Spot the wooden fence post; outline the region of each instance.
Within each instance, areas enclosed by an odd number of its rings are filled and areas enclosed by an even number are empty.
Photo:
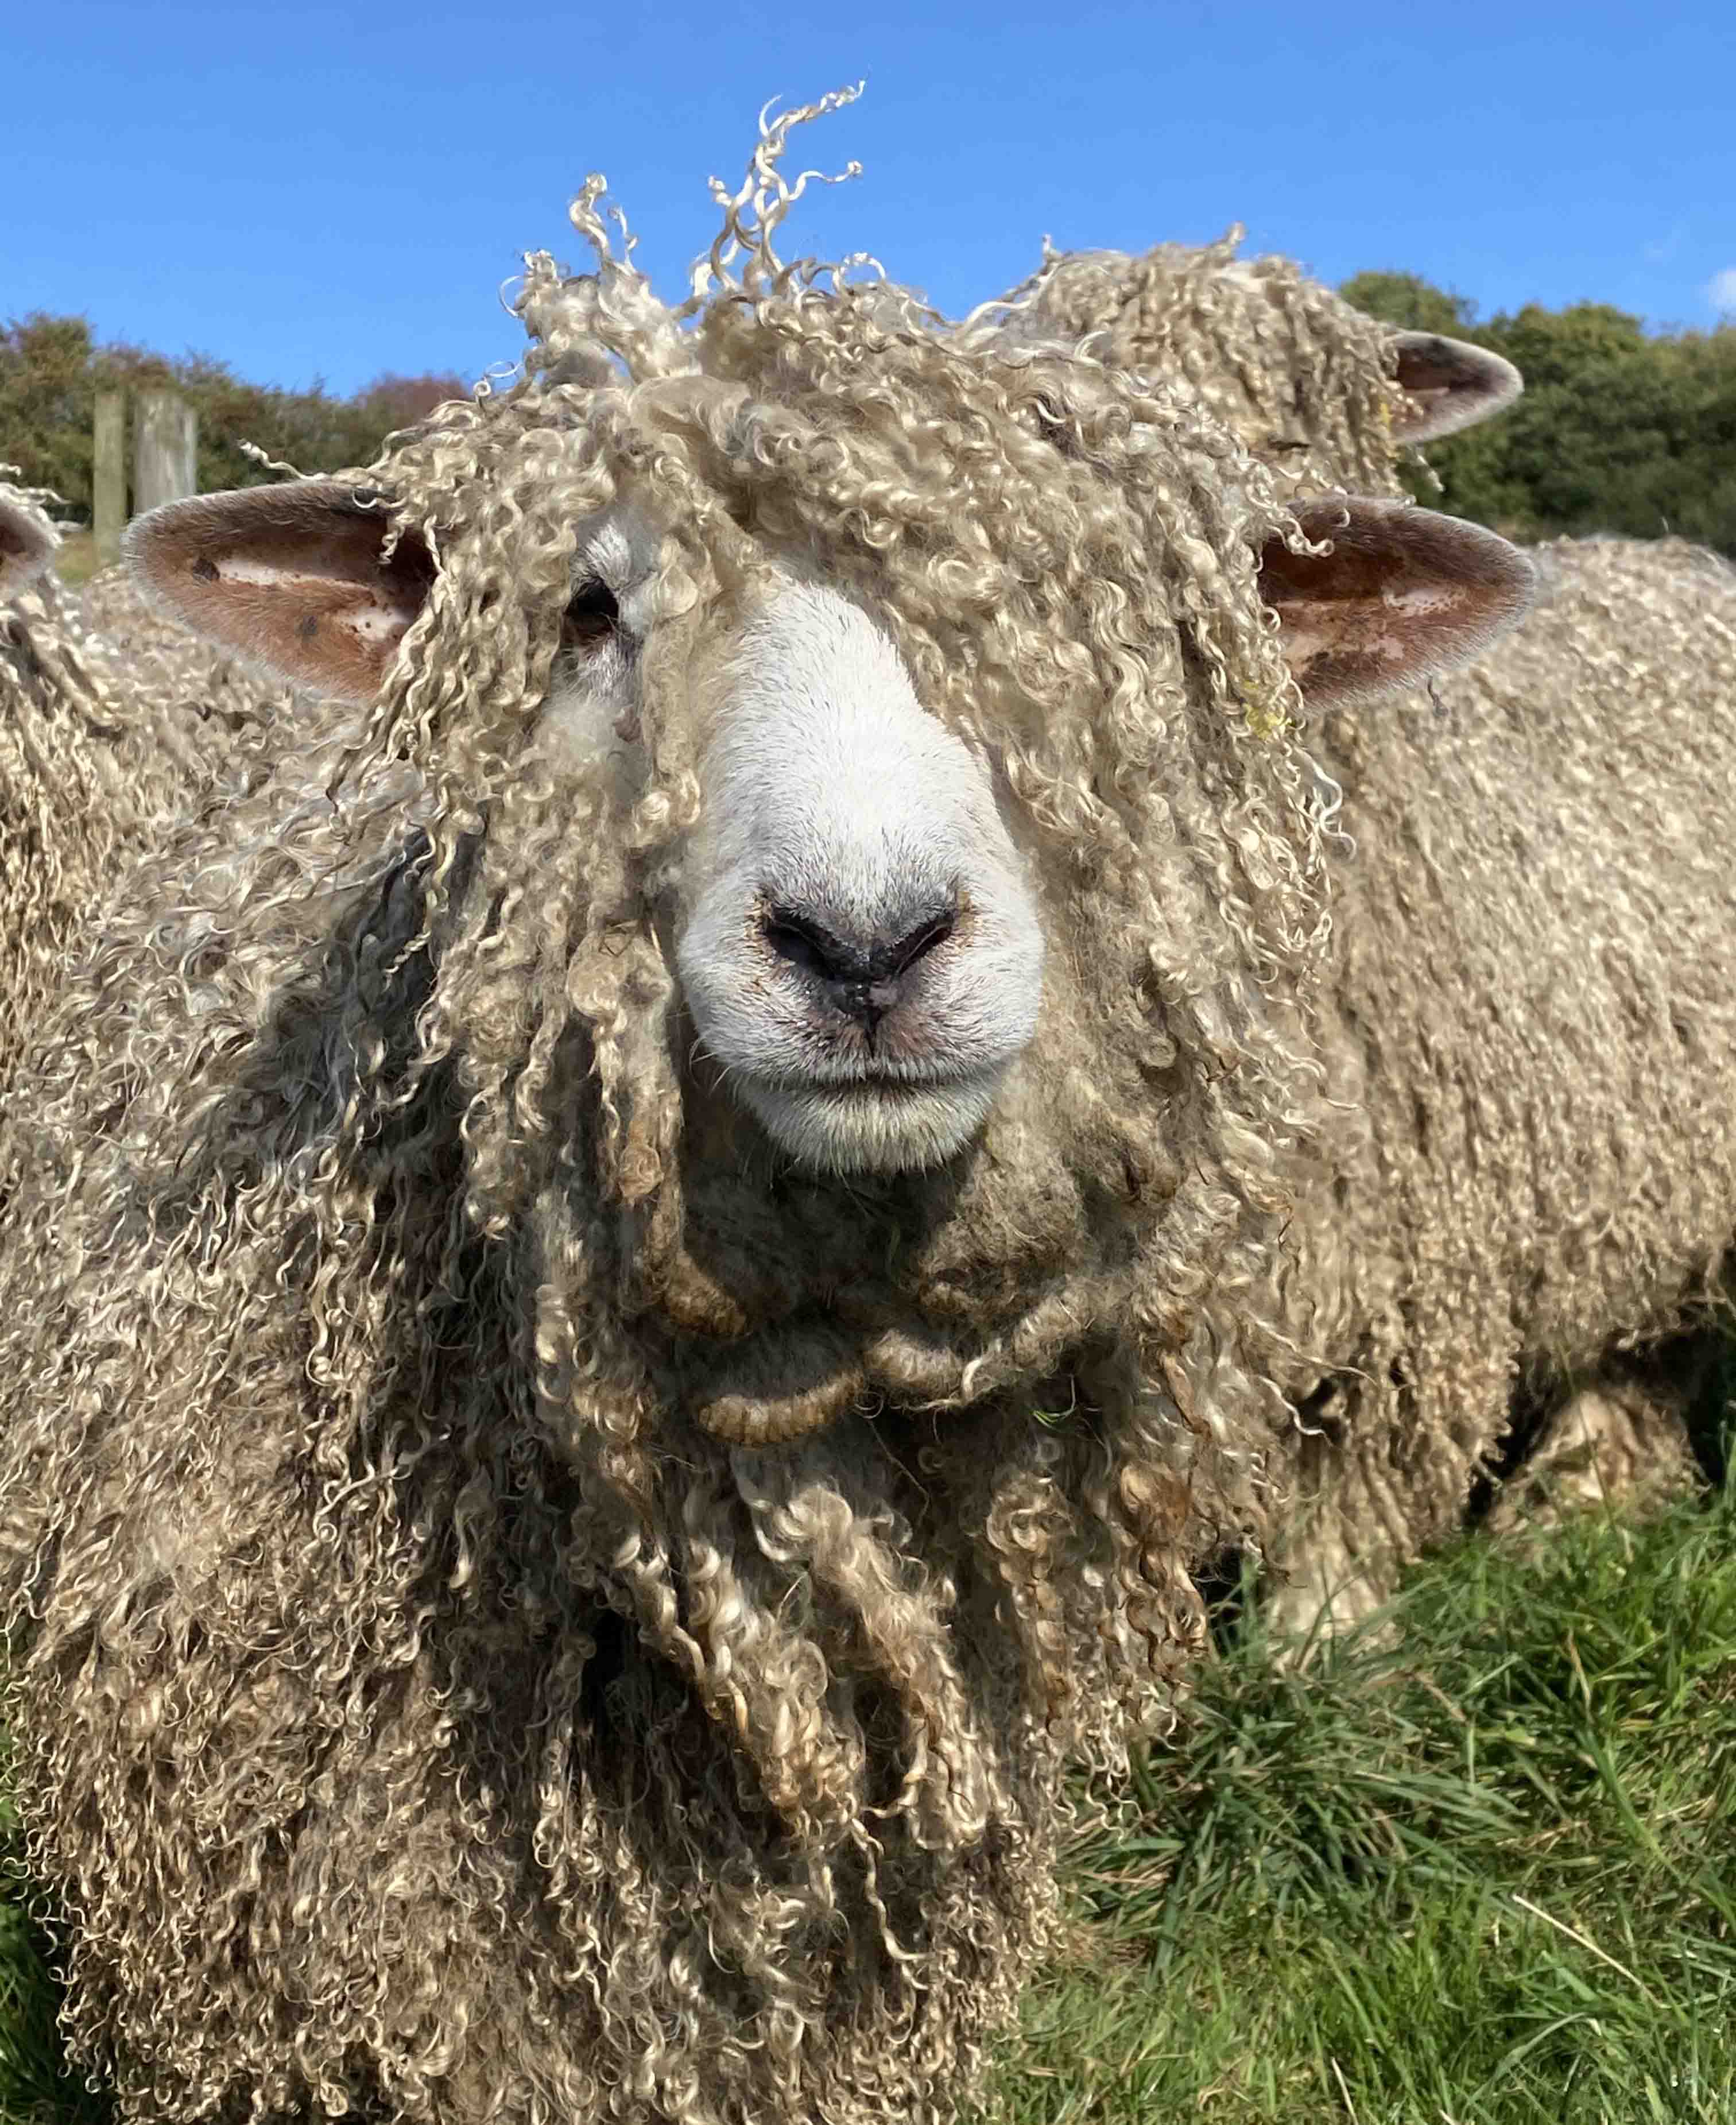
[[[198,492],[196,462],[197,416],[194,407],[175,392],[158,389],[139,393],[134,419],[134,512],[139,516],[163,502],[186,498]]]
[[[127,519],[127,490],[125,451],[125,400],[121,391],[101,391],[96,397],[93,428],[92,525],[98,566],[109,566],[119,560],[121,534]]]

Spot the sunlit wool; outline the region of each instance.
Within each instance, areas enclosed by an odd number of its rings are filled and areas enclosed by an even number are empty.
[[[1119,369],[1136,370],[1197,397],[1291,492],[1342,488],[1359,495],[1426,495],[1435,482],[1412,446],[1489,417],[1512,403],[1522,387],[1517,371],[1490,351],[1435,334],[1402,331],[1367,317],[1282,256],[1239,260],[1240,228],[1202,247],[1164,243],[1137,256],[1113,251],[1046,252],[1040,271],[1007,296],[981,307],[964,328],[968,342],[996,336],[1009,344],[1058,340]]]
[[[427,2118],[934,2119],[949,2113],[1051,1930],[1062,1762],[1117,1763],[1131,1733],[1160,1724],[1202,1631],[1190,1563],[1260,1524],[1249,1440],[1275,1424],[1288,1218],[1320,1110],[1308,1017],[1325,937],[1316,785],[1285,725],[1296,692],[1256,591],[1255,554],[1282,521],[1262,473],[1211,423],[1088,362],[967,354],[900,290],[777,264],[779,121],[683,314],[605,247],[592,187],[574,216],[600,254],[590,279],[529,262],[526,380],[439,415],[362,479],[440,558],[428,608],[372,715],[309,707],[273,735],[280,766],[216,817],[186,821],[62,1000],[16,1102],[0,1179],[16,1191],[0,1276],[0,1567],[16,1647],[9,1713],[33,1859],[72,1912],[68,2029],[136,2116],[360,2109]],[[687,669],[777,563],[802,563],[878,616],[942,724],[991,751],[1053,935],[1039,1030],[968,1161],[888,1178],[829,1179],[787,1168],[693,1053],[663,919],[700,803]],[[559,647],[578,525],[621,497],[665,532],[630,777],[555,762],[534,730]],[[775,1452],[729,1444],[823,1425]]]

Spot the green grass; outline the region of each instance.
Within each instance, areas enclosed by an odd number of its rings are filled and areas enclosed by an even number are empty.
[[[63,582],[70,586],[82,586],[96,572],[98,564],[94,535],[89,531],[75,530],[64,533],[54,556],[54,568]]]
[[[1282,1673],[1254,1629],[1211,1664],[1183,1733],[1142,1767],[1115,1826],[1081,1843],[1070,1879],[1077,1924],[1071,1954],[1030,1991],[1019,2037],[1006,2044],[983,2125],[1272,2121],[1272,2125],[1638,2125],[1736,2118],[1736,1873],[1729,1845],[1736,1798],[1736,1491],[1707,1505],[1684,1505],[1643,1529],[1585,1516],[1528,1561],[1473,1540],[1415,1573],[1397,1604],[1397,1633],[1354,1641],[1300,1676]],[[0,2119],[87,2125],[101,2109],[59,2072],[40,1950],[16,1905],[0,1907]]]
[[[1643,1529],[1584,1516],[1529,1562],[1474,1540],[1415,1573],[1400,1602],[1396,1636],[1355,1641],[1304,1678],[1279,1673],[1255,1633],[1212,1665],[1184,1734],[1143,1768],[1122,1822],[1082,1846],[1073,1875],[1080,1946],[1028,1999],[1021,2040],[1007,2047],[988,2115],[1001,2125],[1060,2125],[1062,2120],[1356,2121],[1356,2125],[1547,2125],[1736,2118],[1736,1870],[1729,1842],[1736,1803],[1736,1496],[1683,1508]]]

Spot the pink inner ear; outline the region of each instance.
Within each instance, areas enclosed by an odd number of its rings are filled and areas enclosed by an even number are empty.
[[[1260,594],[1280,618],[1284,651],[1310,707],[1324,709],[1373,700],[1468,662],[1521,616],[1530,601],[1534,578],[1530,563],[1505,540],[1480,527],[1400,503],[1353,499],[1347,502],[1314,501],[1298,505],[1296,516],[1310,541],[1331,543],[1325,555],[1296,554],[1276,539],[1268,542],[1260,565]]]
[[[1522,378],[1513,365],[1489,350],[1437,334],[1408,332],[1398,337],[1396,380],[1403,397],[1394,417],[1394,435],[1399,441],[1414,444],[1435,440],[1482,422],[1513,403],[1522,393]]]
[[[261,662],[293,681],[358,703],[374,698],[400,641],[422,608],[435,570],[426,544],[412,533],[402,535],[388,560],[380,557],[390,523],[383,509],[364,507],[353,489],[332,481],[310,481],[168,504],[139,521],[128,535],[129,559],[152,594],[195,629]]]

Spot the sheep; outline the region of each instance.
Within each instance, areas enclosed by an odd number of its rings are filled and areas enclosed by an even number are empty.
[[[939,2120],[960,2099],[1053,1930],[1066,1765],[1120,1769],[1133,1737],[1164,1728],[1205,1637],[1197,1567],[1282,1520],[1267,1468],[1303,1383],[1386,1343],[1462,1382],[1468,1220],[1443,1221],[1414,1167],[1394,1183],[1444,1252],[1370,1217],[1341,1233],[1340,1192],[1381,1186],[1385,1116],[1421,1100],[1482,1098],[1480,1011],[1513,979],[1503,892],[1527,888],[1508,814],[1547,821],[1550,794],[1595,812],[1593,776],[1484,677],[1461,681],[1486,751],[1460,762],[1449,718],[1394,714],[1420,768],[1368,816],[1353,878],[1303,719],[1383,745],[1382,699],[1464,662],[1524,612],[1532,570],[1494,534],[1386,502],[1290,498],[1207,412],[1066,351],[972,349],[901,290],[776,259],[784,139],[805,110],[771,123],[685,305],[669,309],[608,240],[594,181],[573,210],[599,264],[578,280],[527,262],[524,381],[437,413],[366,472],[170,506],[134,528],[133,566],[174,615],[317,694],[267,733],[274,770],[176,829],[61,995],[14,1085],[0,1147],[12,1226],[0,1262],[0,1565],[18,1802],[34,1865],[69,1912],[68,2029],[134,2118],[357,2112],[416,2119]],[[1636,704],[1611,878],[1637,891],[1672,803],[1717,803],[1715,775],[1682,794]],[[1641,1330],[1672,1303],[1682,1263],[1630,1222],[1586,1322]],[[1661,1192],[1692,1151],[1632,1115],[1622,1013],[1587,989],[1581,1037]],[[1539,830],[1561,911],[1537,932],[1569,970],[1607,910]],[[1436,1070],[1421,940],[1476,1036]],[[1701,1077],[1724,1062],[1715,992],[1685,982]],[[1418,876],[1458,894],[1482,948],[1405,897]],[[1588,1234],[1621,1205],[1574,1200],[1555,1220]],[[1491,807],[1434,803],[1433,732],[1444,776]]]
[[[255,682],[211,681],[223,662],[185,632],[153,620],[150,643],[109,638],[91,626],[51,567],[58,537],[37,492],[0,484],[0,1083],[125,864],[149,845],[160,823],[205,790],[233,747],[229,728],[242,694],[259,695]],[[216,702],[227,715],[207,730],[195,719]],[[124,611],[129,598],[107,591],[110,610]]]
[[[129,756],[110,671],[50,566],[58,537],[35,492],[0,485],[0,1077],[12,1062],[36,1012],[56,985],[61,965],[129,841],[140,815],[139,760]]]
[[[1240,231],[1201,251],[1169,243],[1136,259],[1114,252],[1052,253],[1033,283],[976,313],[967,332],[1027,344],[1049,334],[1197,393],[1296,492],[1333,483],[1384,492],[1402,492],[1394,447],[1456,431],[1504,408],[1522,388],[1517,370],[1484,349],[1378,326],[1281,258],[1236,262]],[[1562,1398],[1574,1366],[1515,1366],[1514,1438],[1494,1454],[1485,1419],[1478,1418],[1473,1469],[1480,1485],[1492,1460],[1516,1461],[1513,1490],[1496,1498],[1489,1518],[1496,1529],[1551,1518],[1566,1505],[1621,1498],[1629,1509],[1678,1492],[1700,1478],[1685,1420],[1711,1352],[1702,1336],[1668,1347],[1662,1362],[1593,1365],[1593,1385]],[[1441,1505],[1414,1517],[1388,1511],[1400,1538],[1376,1544],[1341,1508],[1333,1452],[1307,1423],[1277,1455],[1273,1478],[1298,1499],[1316,1493],[1327,1502],[1315,1523],[1293,1517],[1269,1559],[1279,1583],[1268,1618],[1301,1643],[1378,1604],[1400,1563],[1458,1524]],[[1657,657],[1685,657],[1695,601],[1669,602],[1671,579],[1686,572],[1715,595],[1722,562],[1675,540],[1625,544],[1633,608],[1622,617]],[[1607,612],[1574,605],[1585,647],[1608,653],[1622,639]],[[1329,1377],[1298,1392],[1310,1415],[1336,1411],[1340,1389]],[[1445,1494],[1463,1514],[1475,1494],[1469,1473],[1453,1461]],[[1574,548],[1553,549],[1546,578],[1554,584],[1578,577]],[[1669,615],[1639,594],[1648,582],[1664,595]],[[1371,1438],[1387,1438],[1390,1411],[1368,1425]],[[1523,638],[1497,652],[1497,659],[1527,654]]]
[[[57,536],[36,496],[14,486],[5,478],[17,468],[0,465],[0,604],[4,604],[44,572],[52,555]]]
[[[1475,1487],[1501,1456],[1516,1411],[1539,1435],[1492,1517],[1503,1527],[1625,1492],[1635,1505],[1696,1479],[1683,1417],[1703,1378],[1736,1210],[1736,992],[1732,893],[1721,855],[1736,818],[1736,570],[1681,540],[1565,539],[1531,549],[1540,588],[1534,609],[1488,656],[1398,714],[1336,709],[1315,736],[1314,755],[1343,795],[1339,822],[1356,848],[1339,874],[1336,1081],[1366,1119],[1326,1200],[1301,1218],[1333,1271],[1313,1279],[1338,1311],[1319,1322],[1311,1348],[1337,1354],[1313,1381],[1301,1366],[1285,1383],[1304,1416],[1267,1465],[1291,1505],[1267,1555],[1277,1569],[1271,1619],[1297,1639],[1378,1606],[1404,1563],[1460,1526]]]
[[[1493,417],[1519,396],[1523,382],[1516,367],[1491,351],[1437,333],[1397,330],[1367,317],[1281,256],[1240,261],[1240,228],[1207,247],[1163,243],[1137,257],[1108,250],[1057,253],[1046,244],[1042,266],[1027,283],[974,311],[962,329],[966,339],[1020,344],[1058,337],[1119,367],[1141,370],[1193,393],[1296,492],[1340,488],[1366,495],[1403,495],[1426,469],[1414,448]]]

